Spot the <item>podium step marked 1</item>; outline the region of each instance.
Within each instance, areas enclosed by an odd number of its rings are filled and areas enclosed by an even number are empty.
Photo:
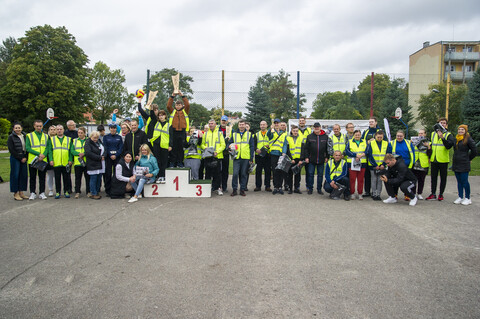
[[[190,180],[190,168],[166,168],[165,184],[150,184],[144,186],[144,196],[147,197],[211,197],[211,180]]]

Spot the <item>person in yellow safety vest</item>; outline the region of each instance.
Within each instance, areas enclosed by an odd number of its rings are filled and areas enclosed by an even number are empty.
[[[154,124],[151,137],[149,140],[153,154],[157,160],[159,168],[159,172],[158,177],[156,183],[165,183],[165,169],[167,168],[168,162],[169,152],[171,152],[172,148],[170,145],[170,124],[166,121],[167,113],[163,110],[159,110],[157,113],[157,117],[153,117],[153,114],[151,110],[151,123]]]
[[[29,199],[32,200],[36,199],[36,178],[38,173],[39,181],[39,199],[47,199],[45,192],[45,182],[46,170],[42,171],[35,168],[30,165],[37,155],[38,159],[47,162],[48,151],[50,142],[48,135],[42,132],[43,124],[41,120],[35,120],[33,124],[34,128],[34,132],[27,134],[26,142],[26,150],[28,154],[27,163],[28,163],[30,179],[29,181],[30,187],[30,195]]]
[[[333,143],[333,151],[339,150],[342,154],[343,156],[345,149],[345,147],[347,140],[346,136],[342,133],[341,132],[341,128],[339,124],[334,124],[333,129],[333,135],[332,133],[331,139]]]
[[[369,128],[364,131],[362,135],[362,139],[367,143],[367,145],[372,141],[374,140],[374,136],[376,132],[380,129],[378,125],[378,121],[376,117],[372,116],[369,120]],[[364,197],[368,197],[371,196],[371,181],[370,170],[366,168],[364,179]],[[368,162],[367,165],[368,167]]]
[[[170,167],[184,167],[183,160],[184,155],[183,152],[183,145],[186,139],[186,134],[189,130],[189,119],[190,105],[188,99],[184,96],[182,92],[177,93],[173,92],[167,103],[167,110],[170,114],[169,119],[169,123],[171,132],[170,137],[170,146],[173,148],[170,154],[171,158],[171,162]],[[175,102],[175,108],[172,107],[173,101],[176,95],[181,95],[182,99]]]
[[[74,139],[73,140],[70,147],[70,151],[73,157],[73,162],[75,173],[75,198],[78,199],[81,193],[81,185],[82,175],[84,176],[86,184],[86,192],[88,197],[90,197],[90,175],[87,174],[86,163],[86,159],[85,154],[84,147],[86,140],[86,128],[81,126],[78,130],[78,138]],[[113,128],[116,130],[116,127]],[[83,161],[83,164],[80,162]]]
[[[455,145],[456,139],[454,135],[447,131],[448,126],[448,122],[446,118],[442,117],[438,119],[438,124],[442,126],[445,133],[440,130],[436,130],[431,133],[431,140],[432,153],[430,158],[431,172],[431,194],[425,200],[434,200],[443,201],[443,194],[446,188],[448,164],[449,164],[450,158],[449,150]],[[436,195],[437,182],[439,172],[440,174],[440,186],[438,199]]]
[[[361,134],[360,130],[355,130],[353,139],[347,143],[345,151],[347,156],[348,156],[347,161],[349,165],[349,175],[350,185],[351,199],[354,200],[355,198],[355,184],[357,181],[358,195],[357,199],[364,200],[362,195],[363,191],[364,181],[365,172],[367,164],[367,159],[365,154],[367,145],[366,141],[361,138]],[[353,158],[356,162],[360,162],[361,165],[359,170],[351,168]]]
[[[337,190],[340,186],[344,186],[345,188],[343,195],[345,200],[348,201],[350,200],[349,182],[348,173],[348,164],[346,160],[342,159],[343,155],[341,151],[335,150],[333,154],[333,158],[329,159],[326,165],[325,170],[325,179],[324,188],[327,193],[330,193],[330,198],[335,199],[339,199],[332,196],[335,190]]]
[[[223,194],[221,187],[221,161],[223,158],[223,151],[226,147],[225,140],[221,131],[217,128],[215,120],[211,119],[208,123],[208,129],[205,133],[202,138],[202,142],[201,147],[204,151],[207,148],[211,148],[215,149],[213,157],[204,159],[205,171],[206,169],[205,176],[206,179],[212,178],[212,191],[216,191],[219,196],[222,196]]]
[[[369,165],[368,165],[367,169],[370,170],[371,180],[371,193],[373,201],[378,201],[382,200],[380,196],[382,191],[382,181],[380,177],[387,165],[383,161],[386,154],[392,154],[392,146],[388,141],[384,140],[385,136],[384,132],[382,130],[378,130],[374,136],[375,140],[373,141],[367,146],[366,153]]]
[[[306,118],[302,116],[302,117],[299,118],[299,127],[298,125],[299,131],[299,135],[302,139],[304,144],[306,137],[312,133],[312,132],[311,128],[307,127],[306,126]]]
[[[264,178],[265,191],[270,192],[272,191],[270,187],[271,183],[271,170],[270,155],[268,150],[269,146],[268,129],[268,125],[266,121],[262,120],[259,125],[261,130],[254,135],[255,139],[254,143],[255,155],[256,170],[255,175],[255,182],[256,186],[254,190],[256,192],[261,190],[262,184],[262,171],[265,171]]]
[[[242,119],[238,123],[238,130],[231,133],[231,136],[228,142],[228,147],[231,149],[235,148],[236,154],[233,163],[232,190],[231,196],[236,196],[238,187],[239,179],[240,181],[240,196],[246,196],[247,182],[247,177],[249,165],[253,163],[254,145],[254,140],[252,134],[246,130],[246,121]]]
[[[422,195],[424,186],[424,182],[429,170],[430,164],[430,157],[432,153],[432,149],[431,144],[427,139],[421,145],[417,145],[414,147],[415,151],[415,163],[413,166],[412,171],[416,177],[418,181],[418,185],[414,189],[414,193],[416,193],[418,199],[422,200],[424,199]],[[418,137],[422,139],[426,139],[426,129],[419,129]]]
[[[287,141],[284,145],[284,151],[292,160],[292,167],[295,165],[302,165],[303,161],[302,155],[304,154],[303,150],[304,140],[303,138],[299,136],[299,132],[298,126],[292,125],[290,135],[286,137]],[[301,176],[301,171],[294,175],[290,167],[288,174],[286,183],[288,186],[288,194],[296,193],[301,194],[300,188]]]
[[[286,125],[281,125],[280,120],[275,118],[274,124],[270,131],[266,134],[269,138],[269,149],[271,162],[270,162],[273,175],[273,180],[274,188],[272,192],[273,195],[277,194],[284,194],[282,188],[286,175],[284,171],[276,169],[278,161],[282,153],[283,148],[286,141],[287,132],[286,131]]]
[[[61,192],[62,180],[63,178],[64,194],[65,198],[70,198],[71,189],[72,187],[71,183],[70,168],[72,164],[73,158],[70,149],[71,139],[64,135],[64,127],[61,125],[57,125],[57,136],[53,137],[51,145],[49,152],[50,165],[54,167],[55,179],[55,186],[56,190],[55,199],[59,199]]]
[[[199,180],[199,170],[201,161],[202,151],[202,139],[203,133],[199,130],[197,130],[195,126],[191,126],[184,145],[185,150],[184,153],[184,158],[185,167],[190,167],[191,179],[195,180]]]

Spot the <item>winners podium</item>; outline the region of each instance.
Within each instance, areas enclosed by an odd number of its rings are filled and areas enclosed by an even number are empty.
[[[144,186],[144,197],[186,197],[201,198],[211,197],[211,180],[190,180],[190,168],[167,168],[166,170],[165,183],[161,184],[150,184]]]

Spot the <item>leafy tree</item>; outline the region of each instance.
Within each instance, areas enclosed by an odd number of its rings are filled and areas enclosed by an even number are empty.
[[[246,108],[247,108],[248,112],[246,115],[246,120],[250,122],[252,131],[258,131],[260,126],[259,125],[262,120],[266,120],[269,124],[270,115],[272,112],[270,101],[270,98],[267,91],[274,79],[270,72],[264,75],[257,78],[255,85],[250,88],[248,95],[248,100]]]
[[[472,80],[468,81],[468,91],[465,96],[461,103],[461,107],[463,111],[464,121],[469,127],[469,132],[477,143],[480,139],[480,68],[477,68]]]
[[[149,84],[149,91],[159,91],[153,103],[157,104],[160,108],[166,111],[166,106],[168,99],[171,95],[174,89],[171,77],[180,72],[173,68],[165,68],[160,71],[156,72],[150,77]],[[194,82],[193,77],[180,73],[179,87],[182,92],[188,99],[192,98],[193,91],[190,85],[190,83]],[[146,90],[146,86],[144,86],[144,90]]]
[[[365,119],[369,118],[370,114],[371,88],[371,75],[368,75],[361,81],[358,87],[356,94],[360,103],[359,106],[359,111],[363,117]],[[385,92],[390,85],[390,79],[389,75],[380,73],[374,75],[374,100],[373,105],[374,115],[378,116],[381,109],[381,101],[383,100]]]
[[[351,94],[348,92],[343,92],[338,91],[334,92],[326,92],[318,94],[317,97],[313,103],[314,113],[313,111],[311,117],[318,119],[362,119],[361,114],[352,106],[351,101]]]
[[[411,112],[412,107],[408,105],[408,95],[406,89],[406,83],[404,79],[401,78],[393,80],[388,89],[384,92],[384,97],[381,102],[381,108],[379,114],[379,121],[385,117],[389,122],[390,131],[393,136],[397,130],[405,130],[404,124],[399,120],[393,119],[396,109],[399,108],[402,110],[402,121],[409,127],[409,135],[411,136],[412,131],[415,121]]]
[[[440,84],[434,84],[429,86],[430,93],[426,95],[422,94],[419,100],[419,120],[423,127],[428,131],[432,131],[435,124],[439,117],[445,116],[446,104],[446,86],[445,82]],[[467,86],[461,84],[450,87],[449,108],[449,130],[454,130],[457,126],[463,122],[463,113],[461,109],[461,103],[467,91]],[[437,94],[434,90],[438,92]]]
[[[0,47],[0,91],[6,84],[6,72],[7,68],[11,62],[13,57],[13,51],[14,47],[17,43],[16,38],[10,37],[3,41]],[[5,110],[7,106],[4,106],[4,101],[0,98],[0,109]]]
[[[92,79],[93,96],[92,101],[92,109],[95,119],[101,123],[105,123],[114,109],[119,109],[119,114],[128,112],[135,102],[134,98],[134,94],[129,94],[127,89],[125,86],[125,76],[122,69],[111,70],[104,62],[99,61],[95,65],[91,73]]]
[[[287,121],[292,118],[296,118],[297,106],[297,100],[296,95],[293,90],[297,87],[289,78],[290,75],[283,70],[280,70],[278,74],[273,77],[273,80],[267,90],[272,111],[275,113],[275,116],[283,121]],[[306,102],[305,95],[301,93],[300,100],[300,113],[306,110],[301,106]]]
[[[83,115],[87,110],[86,106],[90,100],[91,92],[89,78],[89,72],[87,66],[88,58],[81,48],[76,45],[76,40],[65,27],[54,28],[48,25],[34,27],[27,31],[24,37],[19,39],[18,44],[14,46],[12,59],[6,70],[6,84],[1,88],[0,97],[5,116],[11,121],[21,119],[26,124],[31,123],[36,118],[44,119],[46,111],[50,107],[55,110],[55,115],[59,117],[58,121],[64,122],[70,119],[78,121],[83,119]]]
[[[190,103],[190,111],[189,115],[190,125],[195,125],[198,129],[202,129],[205,124],[207,124],[211,117],[211,112],[206,108],[203,105],[195,103]]]

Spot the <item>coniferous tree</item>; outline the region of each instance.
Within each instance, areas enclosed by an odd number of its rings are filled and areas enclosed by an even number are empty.
[[[477,68],[472,80],[468,81],[468,90],[461,104],[463,112],[464,120],[465,124],[469,125],[469,132],[477,143],[480,139],[480,68]]]

